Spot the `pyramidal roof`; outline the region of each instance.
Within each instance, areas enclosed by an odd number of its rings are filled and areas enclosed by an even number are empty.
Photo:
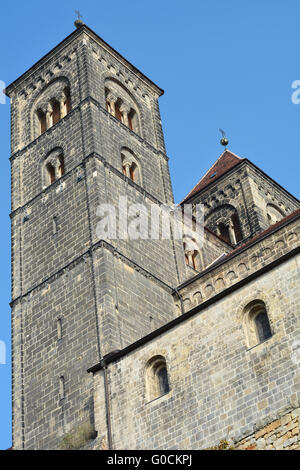
[[[202,190],[207,186],[220,177],[226,173],[241,162],[246,159],[239,157],[230,151],[226,149],[212,166],[207,172],[187,195],[182,202],[184,202]]]
[[[22,81],[26,79],[42,65],[46,63],[49,59],[55,53],[62,50],[79,36],[84,33],[101,45],[101,47],[107,51],[127,67],[145,83],[160,96],[165,92],[125,58],[111,46],[107,43],[90,28],[80,20],[75,21],[76,29],[56,46],[40,59],[26,71],[9,85],[5,88],[5,94],[10,97],[12,90],[16,88]]]

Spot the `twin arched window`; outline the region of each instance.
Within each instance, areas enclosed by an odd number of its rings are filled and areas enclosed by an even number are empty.
[[[121,152],[122,167],[122,171],[124,175],[136,183],[140,185],[142,184],[141,174],[139,162],[138,161],[134,154],[129,149],[123,148]]]
[[[166,361],[163,356],[154,356],[148,363],[146,369],[146,375],[147,397],[148,401],[153,400],[168,393],[169,393],[170,389]]]
[[[206,218],[206,224],[211,230],[216,232],[226,242],[234,245],[240,242],[243,238],[243,236],[239,217],[236,209],[232,205],[226,204],[227,205],[220,206],[213,210]]]
[[[184,249],[185,261],[187,265],[191,267],[195,270],[199,271],[203,265],[202,256],[199,248],[195,240],[195,239],[190,238],[188,237],[184,237],[183,245]]]
[[[55,149],[49,154],[44,162],[42,172],[43,188],[44,188],[54,183],[55,181],[63,176],[65,172],[64,163],[64,159],[63,154],[61,149]]]
[[[239,219],[237,213],[233,213],[229,219],[227,223],[220,222],[217,227],[217,229],[218,233],[223,240],[234,245],[238,243],[238,242],[242,240],[242,234]]]

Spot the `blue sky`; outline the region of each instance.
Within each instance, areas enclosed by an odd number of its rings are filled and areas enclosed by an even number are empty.
[[[218,129],[223,128],[229,138],[229,149],[240,156],[248,158],[299,199],[300,149],[299,117],[300,106],[292,103],[292,82],[300,79],[299,61],[300,31],[299,26],[300,0],[185,0],[144,1],[138,0],[115,0],[111,2],[88,0],[42,2],[35,1],[6,3],[1,4],[1,56],[0,79],[8,85],[70,33],[74,30],[75,9],[79,9],[84,17],[85,23],[161,87],[166,91],[160,101],[160,105],[175,198],[178,203],[214,162],[222,151]],[[9,103],[7,98],[5,104],[0,104],[0,151],[3,169],[0,173],[1,248],[0,293],[1,312],[0,319],[0,340],[5,341],[7,348],[7,365],[0,364],[0,450],[11,446],[10,347],[10,227],[8,214],[10,210],[9,129]]]

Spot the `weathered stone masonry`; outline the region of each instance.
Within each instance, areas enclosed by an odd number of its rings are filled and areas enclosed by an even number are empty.
[[[266,271],[246,283],[243,274],[233,282],[240,282],[232,292],[222,294],[220,287],[200,305],[178,319],[148,341],[138,343],[127,351],[116,353],[116,360],[108,359],[113,441],[114,448],[201,449],[209,447],[225,438],[241,446],[263,448],[264,442],[260,441],[256,445],[257,436],[263,436],[258,431],[289,413],[295,417],[287,430],[283,425],[276,433],[271,447],[284,448],[285,439],[280,437],[286,435],[286,439],[293,438],[285,446],[299,446],[299,426],[296,418],[299,407],[299,339],[299,309],[300,305],[299,284],[299,217],[296,221],[271,235],[275,240],[266,239],[252,247],[252,254],[263,251],[268,242],[274,244],[282,240],[290,243],[289,250],[295,247],[298,252],[295,258],[290,257],[275,267],[268,269],[272,262],[261,259],[253,268],[253,272]],[[267,306],[273,334],[270,339],[249,349],[243,327],[243,308],[254,298],[263,299]],[[151,402],[147,402],[144,372],[148,359],[161,353],[167,360],[171,390],[168,394]],[[103,429],[105,419],[103,397],[103,371],[94,367],[95,411],[96,429]],[[223,264],[223,272],[233,272],[239,260],[234,258]],[[211,278],[216,279],[221,266],[211,270]],[[270,448],[271,442],[268,435],[264,444]]]
[[[299,201],[247,160],[226,151],[202,180],[199,187],[186,201],[205,205],[204,247],[198,250],[185,249],[181,239],[159,240],[99,239],[96,232],[98,206],[102,203],[118,206],[119,196],[127,195],[129,203],[141,203],[150,211],[152,204],[173,204],[173,195],[158,103],[163,91],[85,25],[81,26],[8,87],[6,91],[11,100],[12,280],[13,449],[55,449],[68,447],[129,449],[166,448],[198,449],[214,445],[224,438],[230,438],[241,448],[297,448],[299,440],[299,215]],[[262,301],[267,310],[272,336],[251,348],[248,342],[253,325],[244,310],[247,302]],[[147,395],[148,364],[154,357],[167,366],[168,392],[148,402]],[[130,157],[138,170],[136,180],[130,172]],[[226,241],[220,224],[230,231],[231,239]],[[55,177],[49,173],[48,162],[57,167]]]

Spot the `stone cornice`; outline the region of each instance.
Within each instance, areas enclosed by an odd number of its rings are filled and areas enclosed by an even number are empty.
[[[127,257],[123,254],[115,247],[106,241],[104,240],[100,240],[93,244],[91,248],[88,249],[65,265],[56,272],[46,278],[29,289],[23,294],[15,298],[13,298],[9,305],[12,307],[17,303],[28,297],[31,293],[39,289],[41,289],[53,282],[68,271],[72,269],[82,262],[86,262],[87,259],[92,260],[92,254],[97,250],[102,248],[106,249],[112,253],[114,257],[120,259],[129,266],[134,269],[145,277],[157,283],[168,292],[172,293],[173,287],[170,286],[153,274]]]

